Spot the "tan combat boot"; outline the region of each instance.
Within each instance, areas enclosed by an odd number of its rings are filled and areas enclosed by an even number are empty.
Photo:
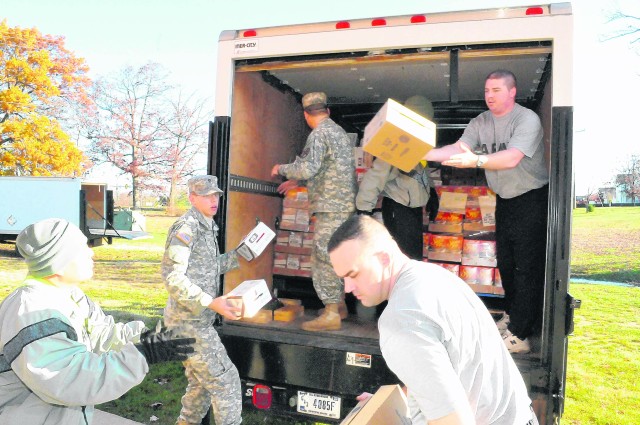
[[[338,304],[338,311],[341,319],[344,320],[347,318],[349,314],[347,306],[344,300]],[[320,315],[324,314],[324,308],[323,308],[318,311]]]
[[[339,330],[341,327],[341,321],[338,304],[334,303],[335,304],[327,304],[323,312],[320,316],[313,320],[302,323],[302,329],[309,331],[326,331]]]

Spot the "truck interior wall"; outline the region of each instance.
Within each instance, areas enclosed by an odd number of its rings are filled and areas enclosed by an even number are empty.
[[[241,72],[235,74],[230,133],[229,173],[235,175],[267,182],[281,182],[270,177],[273,164],[291,162],[300,151],[310,130],[305,122],[300,102],[292,93],[281,91],[266,82],[259,72]],[[276,217],[281,215],[282,201],[280,197],[240,192],[229,192],[227,203],[227,216],[234,218],[228,221],[226,231],[227,251],[236,247],[239,242],[256,224],[256,218],[274,229]],[[265,252],[258,258],[249,263],[241,260],[241,268],[227,274],[225,280],[226,290],[230,290],[246,279],[265,278],[271,284],[273,257],[273,245],[269,245]]]
[[[105,221],[107,212],[106,205],[106,196],[107,184],[82,184],[82,188],[85,192],[85,198],[87,203],[86,218],[87,225],[91,228],[104,229],[106,225]]]

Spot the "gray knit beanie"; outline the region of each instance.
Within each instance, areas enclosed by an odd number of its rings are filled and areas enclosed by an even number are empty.
[[[79,248],[87,244],[87,239],[77,226],[63,219],[52,218],[43,220],[27,226],[18,236],[16,240],[16,245],[20,253],[25,259],[30,275],[36,277],[44,277],[53,275],[59,272],[78,254]]]

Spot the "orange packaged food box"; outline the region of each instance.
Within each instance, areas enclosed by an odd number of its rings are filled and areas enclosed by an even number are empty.
[[[460,262],[462,254],[463,237],[456,235],[443,235],[430,233],[428,257],[430,260],[441,261]]]
[[[463,214],[448,212],[438,212],[434,221],[430,223],[428,229],[432,232],[459,233],[463,232],[462,231]]]
[[[297,187],[286,192],[283,202],[283,207],[287,207],[309,209],[309,202],[308,191],[306,187]]]
[[[478,222],[482,220],[481,211],[479,207],[476,208],[467,206],[465,210],[464,221],[467,222]]]
[[[301,305],[285,305],[285,306],[275,310],[273,315],[273,319],[277,321],[290,322],[294,320],[304,314],[304,307]]]

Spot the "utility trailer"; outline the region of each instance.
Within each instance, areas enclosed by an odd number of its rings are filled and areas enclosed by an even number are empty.
[[[83,182],[79,178],[65,177],[0,177],[0,242],[14,241],[24,228],[37,221],[49,218],[62,218],[78,226],[86,236],[90,246],[100,246],[105,239],[110,245],[114,236],[129,239],[145,238],[149,236],[146,232],[117,230],[113,228],[114,216],[114,206],[112,190],[107,190],[107,184]]]
[[[301,151],[309,131],[300,105],[301,95],[313,91],[326,92],[332,119],[361,140],[365,126],[389,97],[401,102],[416,93],[428,97],[434,104],[438,147],[456,142],[470,120],[487,109],[484,100],[484,77],[497,68],[510,69],[518,78],[517,102],[537,112],[543,124],[550,183],[543,334],[530,355],[513,355],[528,387],[540,424],[558,423],[564,409],[567,339],[573,328],[573,310],[579,303],[568,293],[572,199],[572,12],[570,2],[535,6],[374,18],[265,28],[224,31],[219,37],[215,104],[216,118],[210,125],[208,172],[217,176],[225,195],[217,217],[221,230],[221,246],[231,250],[258,220],[277,228],[283,203],[276,190],[278,183],[269,176],[272,164],[289,162]],[[363,391],[373,392],[380,385],[398,382],[388,369],[379,351],[375,309],[355,306],[339,332],[306,332],[299,329],[300,321],[314,318],[317,305],[310,279],[273,274],[273,246],[259,258],[224,277],[226,292],[248,279],[265,278],[277,296],[303,298],[306,317],[294,323],[273,322],[265,324],[224,322],[219,330],[231,358],[240,371],[246,404],[278,414],[338,423],[356,402],[354,397]],[[490,309],[501,309],[502,297],[493,295],[479,295]],[[442,179],[454,179],[459,170],[441,166]],[[483,179],[483,170],[471,170],[471,178]]]

